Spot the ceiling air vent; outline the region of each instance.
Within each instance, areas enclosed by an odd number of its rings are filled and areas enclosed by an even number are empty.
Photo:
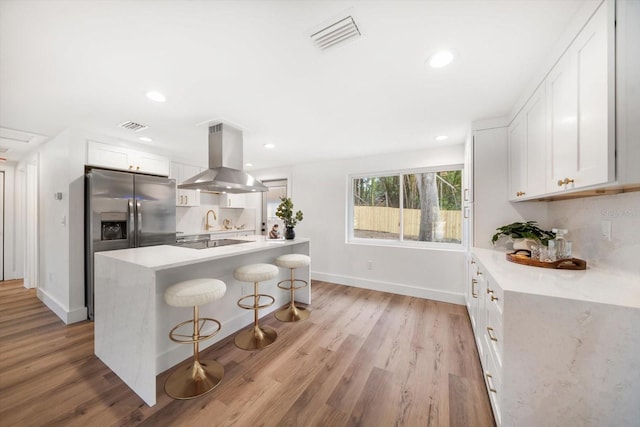
[[[321,50],[325,50],[352,38],[362,36],[352,16],[347,17],[327,26],[311,35],[311,37],[314,42]]]
[[[148,126],[140,124],[135,122],[129,121],[122,123],[118,126],[120,127],[137,132],[148,128]]]

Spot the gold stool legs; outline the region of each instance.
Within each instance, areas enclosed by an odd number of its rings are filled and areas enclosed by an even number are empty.
[[[290,302],[288,306],[276,312],[275,317],[282,322],[294,322],[307,319],[311,313],[304,308],[295,306],[295,290],[307,286],[307,282],[299,279],[295,279],[294,272],[295,268],[290,268],[290,279],[284,280],[278,283],[278,287],[282,289],[290,290]],[[281,283],[289,282],[289,288],[281,286]],[[302,282],[304,285],[296,287],[295,282]]]
[[[245,296],[238,301],[238,305],[242,308],[254,310],[254,323],[252,328],[242,331],[236,336],[234,341],[236,346],[241,349],[248,350],[255,350],[264,348],[276,341],[277,333],[274,329],[259,326],[259,317],[258,312],[260,308],[264,308],[273,304],[275,300],[272,296],[258,293],[258,282],[254,282],[254,294]],[[271,302],[261,305],[260,302],[260,297],[270,298]],[[250,305],[242,303],[243,299],[253,298],[253,304]]]
[[[201,338],[200,333],[201,326],[209,320],[216,322],[220,328],[220,323],[212,319],[199,319],[199,306],[194,306],[193,332],[192,339],[187,341],[175,339],[173,333],[178,327],[191,321],[184,322],[174,328],[170,333],[170,337],[173,341],[181,343],[193,343],[193,363],[189,366],[177,368],[167,379],[165,383],[165,392],[171,397],[175,399],[191,399],[202,395],[214,389],[221,381],[224,375],[224,368],[219,362],[212,360],[200,360],[199,355],[199,342],[214,336],[216,332]],[[204,323],[201,325],[199,320],[204,320]]]

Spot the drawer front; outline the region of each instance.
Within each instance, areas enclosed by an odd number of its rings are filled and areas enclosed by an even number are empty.
[[[499,311],[499,315],[501,316],[503,312],[504,300],[504,295],[503,291],[493,278],[489,276],[487,279],[486,289],[487,305],[492,306]]]
[[[487,351],[485,355],[484,374],[484,378],[494,415],[497,426],[501,426],[501,403],[502,389],[501,372],[493,356],[493,351]]]
[[[503,334],[503,328],[502,317],[496,307],[488,301],[487,301],[485,334],[486,336],[487,348],[494,353],[494,357],[497,363],[499,369],[502,367],[504,339]]]

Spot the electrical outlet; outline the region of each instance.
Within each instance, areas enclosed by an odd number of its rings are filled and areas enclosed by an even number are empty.
[[[602,239],[607,241],[611,241],[612,237],[612,225],[611,221],[607,220],[602,220],[601,223],[601,233]]]
[[[367,263],[367,268],[368,270],[372,270],[373,268],[373,262],[372,260],[368,260]]]

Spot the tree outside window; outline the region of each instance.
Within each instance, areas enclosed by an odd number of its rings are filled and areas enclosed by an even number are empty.
[[[452,169],[450,170],[434,170],[384,175],[375,175],[352,178],[352,237],[356,239],[389,240],[423,242],[436,242],[460,244],[462,240],[462,169]]]

